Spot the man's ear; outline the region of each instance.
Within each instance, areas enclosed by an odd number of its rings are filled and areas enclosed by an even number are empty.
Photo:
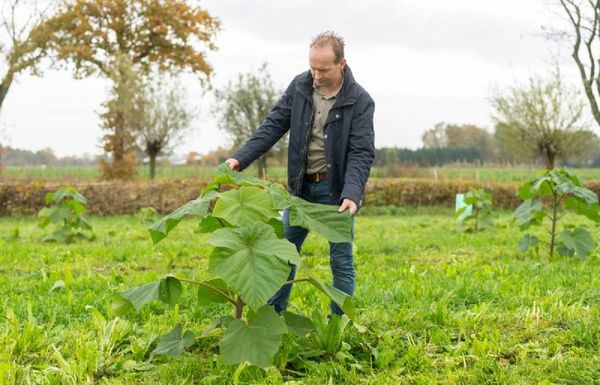
[[[341,65],[341,69],[344,69],[346,65],[346,59],[344,58],[340,60],[339,63]]]

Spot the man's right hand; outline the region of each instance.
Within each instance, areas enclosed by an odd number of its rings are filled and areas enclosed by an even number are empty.
[[[230,158],[226,160],[225,163],[227,163],[231,169],[231,170],[238,171],[239,171],[240,167],[240,164],[238,160],[233,158]]]

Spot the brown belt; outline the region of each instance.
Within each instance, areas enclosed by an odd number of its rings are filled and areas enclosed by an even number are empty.
[[[320,182],[326,180],[327,176],[327,173],[325,172],[317,172],[319,173],[309,174],[305,174],[304,178],[309,181],[314,182]]]

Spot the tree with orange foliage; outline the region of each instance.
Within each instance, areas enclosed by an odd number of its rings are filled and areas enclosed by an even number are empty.
[[[122,68],[118,61],[127,61],[138,75],[143,76],[155,70],[175,73],[188,70],[198,75],[203,86],[212,73],[212,68],[206,60],[206,52],[198,48],[216,50],[213,39],[220,26],[219,21],[202,8],[190,5],[184,0],[75,0],[63,3],[59,12],[45,23],[48,31],[48,48],[61,63],[74,65],[74,77],[79,78],[97,75],[111,79],[124,78],[127,74],[121,73],[115,76],[114,69]],[[114,163],[134,156],[135,136],[128,128],[128,124],[120,117],[103,126],[109,133],[103,137],[104,147],[110,152]],[[113,175],[124,178],[135,174],[135,165],[112,164],[120,170]],[[119,117],[123,115],[119,110],[111,112],[113,116]],[[113,103],[115,109],[122,103]],[[112,176],[109,171],[106,176]]]

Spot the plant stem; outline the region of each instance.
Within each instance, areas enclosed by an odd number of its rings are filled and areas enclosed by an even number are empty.
[[[310,279],[308,278],[300,278],[302,279],[298,279],[287,281],[284,284],[284,285],[296,283],[301,282],[310,281]]]
[[[240,296],[238,296],[236,304],[235,303],[236,309],[236,319],[241,319],[243,312],[243,308],[245,304]]]
[[[559,203],[558,199],[558,195],[554,190],[553,193],[553,211],[551,220],[552,222],[551,238],[550,247],[550,258],[553,258],[553,254],[554,250],[556,233],[556,224],[558,220],[557,217],[557,212]]]
[[[204,282],[190,280],[178,278],[176,278],[180,281],[188,283],[206,288],[223,297],[229,302],[233,304],[235,306],[237,306],[235,299],[230,296],[226,293],[219,289],[211,285]]]

